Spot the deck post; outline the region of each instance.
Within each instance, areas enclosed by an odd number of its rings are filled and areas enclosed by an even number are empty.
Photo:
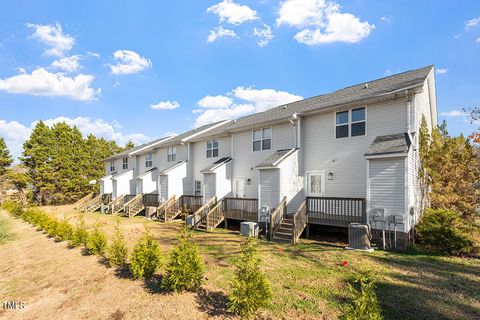
[[[228,229],[228,219],[226,218],[224,218],[224,223],[225,229]]]
[[[309,230],[310,224],[307,223],[306,228],[306,237],[308,240],[309,236]]]

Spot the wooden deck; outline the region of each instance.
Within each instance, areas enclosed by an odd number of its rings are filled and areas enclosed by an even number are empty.
[[[222,202],[222,210],[224,213],[226,219],[231,219],[245,221],[258,221],[258,199],[252,198],[233,198],[225,197]]]
[[[308,224],[316,224],[329,226],[346,227],[351,223],[366,223],[366,215],[365,198],[348,198],[326,197],[307,197],[306,200],[308,220]]]

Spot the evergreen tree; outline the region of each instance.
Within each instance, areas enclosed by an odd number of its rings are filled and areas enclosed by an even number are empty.
[[[6,145],[5,141],[1,136],[0,138],[0,177],[4,175],[5,174],[8,167],[12,164],[13,160]]]
[[[128,141],[125,146],[124,149],[124,150],[128,150],[134,148],[135,146],[133,142],[132,141]]]

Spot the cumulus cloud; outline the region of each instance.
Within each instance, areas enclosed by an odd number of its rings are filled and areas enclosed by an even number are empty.
[[[137,73],[151,67],[152,64],[150,60],[146,58],[141,56],[137,53],[133,51],[129,50],[118,50],[113,53],[114,59],[118,62],[114,65],[109,65],[112,74],[130,74]]]
[[[27,26],[34,29],[34,33],[30,37],[35,39],[49,47],[51,47],[44,53],[47,55],[58,56],[62,56],[72,48],[75,43],[75,39],[68,34],[64,34],[62,28],[60,24],[48,25],[44,25],[28,23]]]
[[[440,68],[436,69],[436,74],[439,75],[446,74],[449,70],[450,69],[443,68]]]
[[[260,39],[256,42],[260,47],[264,47],[274,38],[271,27],[265,24],[264,24],[262,29],[256,28],[255,26],[254,31],[254,35]]]
[[[98,137],[102,137],[108,140],[114,140],[121,145],[125,145],[128,141],[132,141],[137,145],[153,140],[151,138],[141,133],[132,133],[126,134],[118,131],[122,126],[116,121],[109,123],[102,119],[94,119],[86,117],[69,118],[61,116],[53,119],[44,120],[45,123],[50,126],[60,122],[66,122],[67,124],[77,126],[83,135],[93,134]],[[15,121],[10,121],[10,122],[0,119],[0,137],[4,138],[9,149],[12,155],[16,158],[21,154],[24,141],[28,139],[37,122],[37,120],[29,124],[25,125]]]
[[[212,30],[210,30],[210,33],[207,38],[207,42],[211,43],[215,41],[220,38],[228,37],[232,38],[236,38],[237,36],[234,30],[228,29],[226,29],[221,26],[217,26]]]
[[[194,109],[192,113],[199,114],[194,125],[199,126],[218,121],[237,118],[256,112],[264,111],[277,106],[295,101],[302,100],[301,96],[296,95],[283,91],[279,91],[272,89],[258,89],[242,87],[241,86],[234,89],[226,95],[221,95],[213,96],[207,95],[196,103],[202,109]]]
[[[73,56],[61,58],[53,62],[51,65],[52,68],[68,72],[73,72],[77,71],[80,67],[79,60],[80,62],[81,56],[79,55],[73,55]]]
[[[340,5],[334,2],[322,0],[287,0],[282,3],[276,20],[277,26],[286,25],[295,27],[301,30],[294,36],[297,42],[312,46],[315,45],[337,42],[355,43],[367,37],[376,26],[367,22],[363,22],[353,14],[340,12]]]
[[[0,79],[0,90],[11,93],[24,94],[28,94],[36,96],[59,96],[68,97],[75,100],[85,101],[94,99],[100,93],[100,89],[95,89],[91,87],[92,81],[95,79],[93,75],[80,74],[70,78],[62,73],[52,73],[43,68],[39,68],[32,71],[31,74],[26,73],[22,73],[4,79]]]
[[[479,25],[480,23],[480,17],[477,17],[466,21],[465,26],[466,29],[470,29],[475,27]]]
[[[465,113],[457,110],[452,110],[448,112],[442,112],[441,115],[445,117],[457,117],[465,115],[463,114]]]
[[[216,14],[219,18],[219,22],[226,22],[233,25],[238,25],[244,22],[256,20],[258,19],[257,12],[246,5],[242,5],[238,4],[231,0],[225,0],[221,2],[208,8],[207,11]]]
[[[158,103],[150,105],[150,108],[157,110],[172,110],[177,108],[181,106],[180,105],[177,101],[162,101]]]

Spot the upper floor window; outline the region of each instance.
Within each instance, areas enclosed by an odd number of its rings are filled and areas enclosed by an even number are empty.
[[[123,158],[122,161],[122,169],[124,170],[128,169],[128,158]]]
[[[172,162],[176,161],[176,147],[172,146],[174,147],[168,147],[167,150],[167,160],[168,162]]]
[[[206,156],[207,158],[218,157],[218,140],[210,140],[212,141],[207,141]]]
[[[153,155],[151,154],[147,154],[145,158],[145,167],[152,167],[153,165]]]
[[[365,108],[358,108],[355,109],[339,112],[336,113],[336,128],[335,134],[336,138],[350,137],[364,135],[366,134],[366,117]]]
[[[272,128],[264,128],[262,129],[253,131],[253,151],[270,150],[271,148]]]
[[[115,171],[115,162],[114,161],[110,161],[110,170],[111,172]]]

